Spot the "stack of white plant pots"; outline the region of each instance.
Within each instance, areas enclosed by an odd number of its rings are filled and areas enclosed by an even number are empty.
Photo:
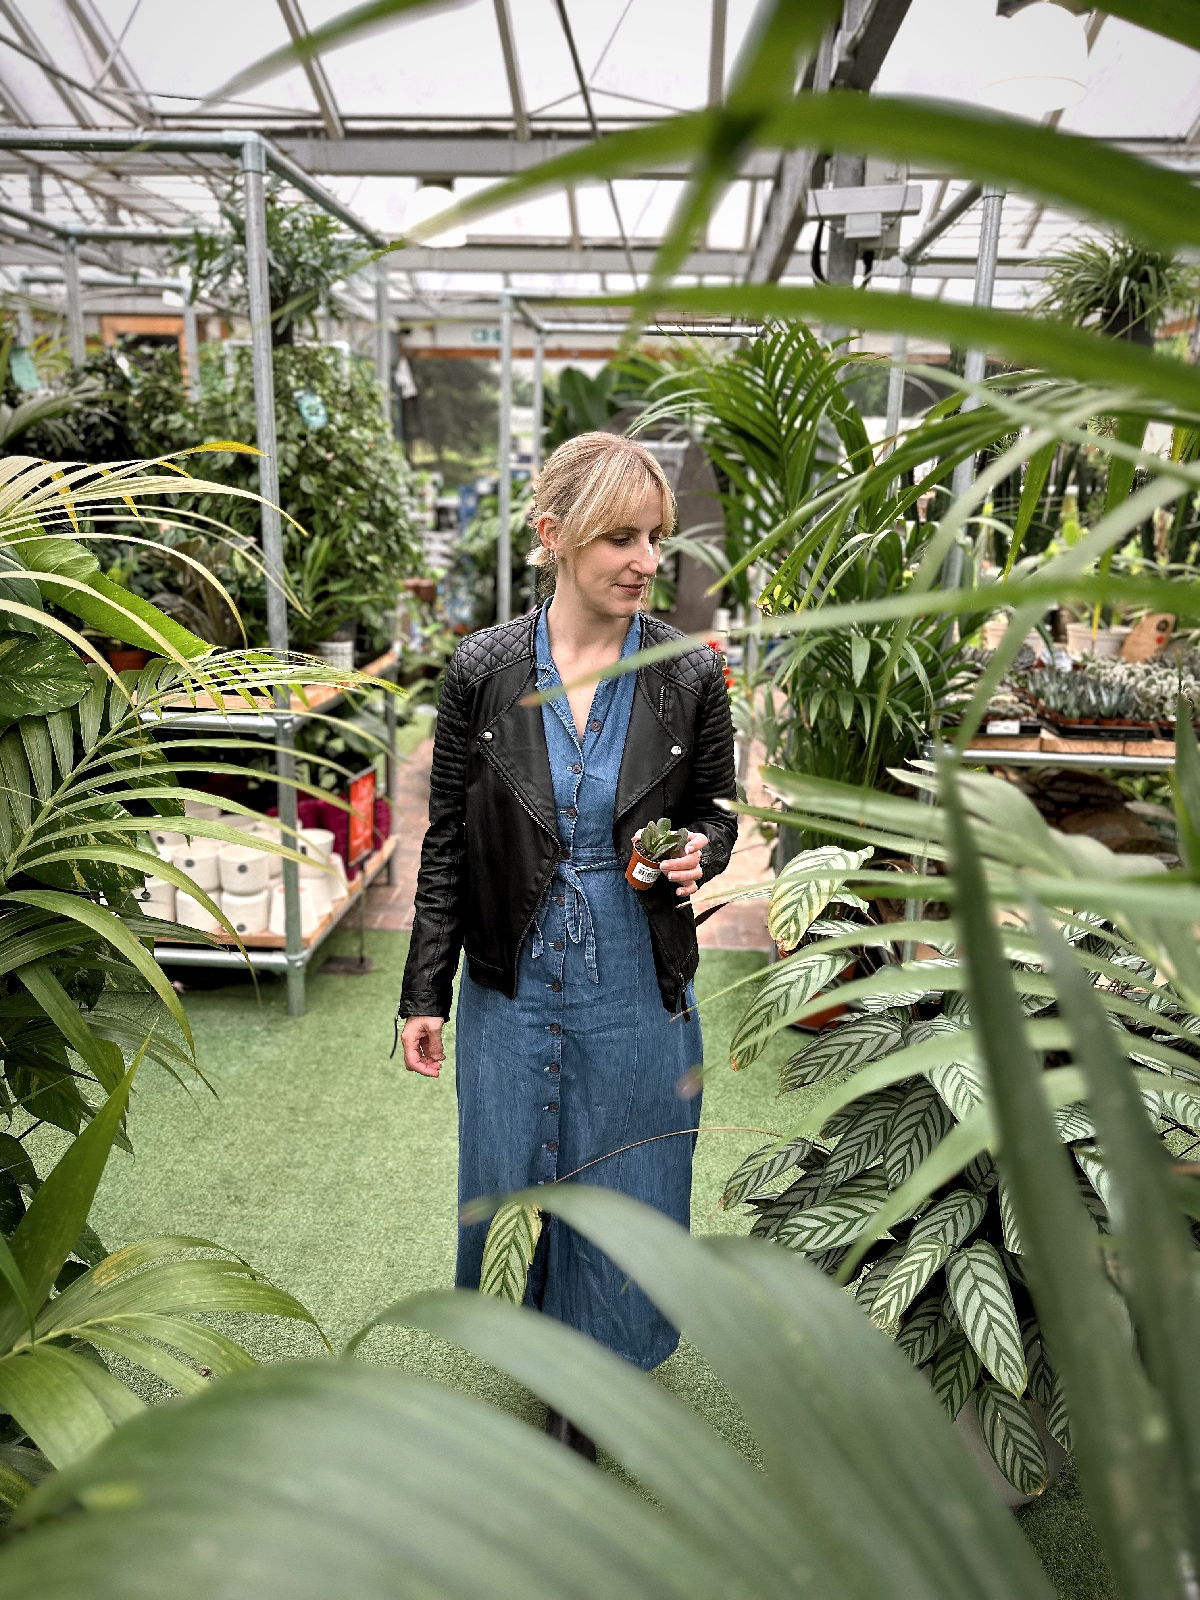
[[[270,881],[267,854],[251,845],[225,844],[220,849],[218,862],[221,891],[220,902],[221,908],[238,934],[258,934],[267,929],[269,919]]]

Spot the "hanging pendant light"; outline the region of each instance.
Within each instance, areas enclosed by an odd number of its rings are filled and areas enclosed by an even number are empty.
[[[408,231],[451,208],[454,203],[454,196],[450,183],[423,182],[407,202],[405,210],[405,227]],[[460,248],[466,245],[467,239],[465,228],[458,226],[422,239],[420,244],[437,249],[449,249]]]
[[[1088,51],[1084,21],[1051,0],[1037,0],[1007,19],[998,19],[986,36],[989,59],[978,98],[985,106],[1017,116],[1038,119],[1076,104],[1088,91]]]

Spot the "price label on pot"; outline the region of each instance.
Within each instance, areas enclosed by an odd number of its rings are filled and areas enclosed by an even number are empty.
[[[661,874],[661,869],[656,866],[639,861],[633,866],[631,875],[637,882],[648,885],[654,882]]]

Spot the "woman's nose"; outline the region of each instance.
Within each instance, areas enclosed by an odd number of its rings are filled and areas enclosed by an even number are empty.
[[[659,551],[647,541],[645,545],[635,550],[634,561],[639,571],[652,575],[657,569],[659,561]]]

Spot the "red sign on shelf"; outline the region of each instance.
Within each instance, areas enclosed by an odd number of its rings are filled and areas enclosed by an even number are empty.
[[[372,853],[376,784],[376,770],[371,766],[353,779],[349,785],[348,798],[353,810],[349,817],[347,855],[346,868],[353,871]]]

